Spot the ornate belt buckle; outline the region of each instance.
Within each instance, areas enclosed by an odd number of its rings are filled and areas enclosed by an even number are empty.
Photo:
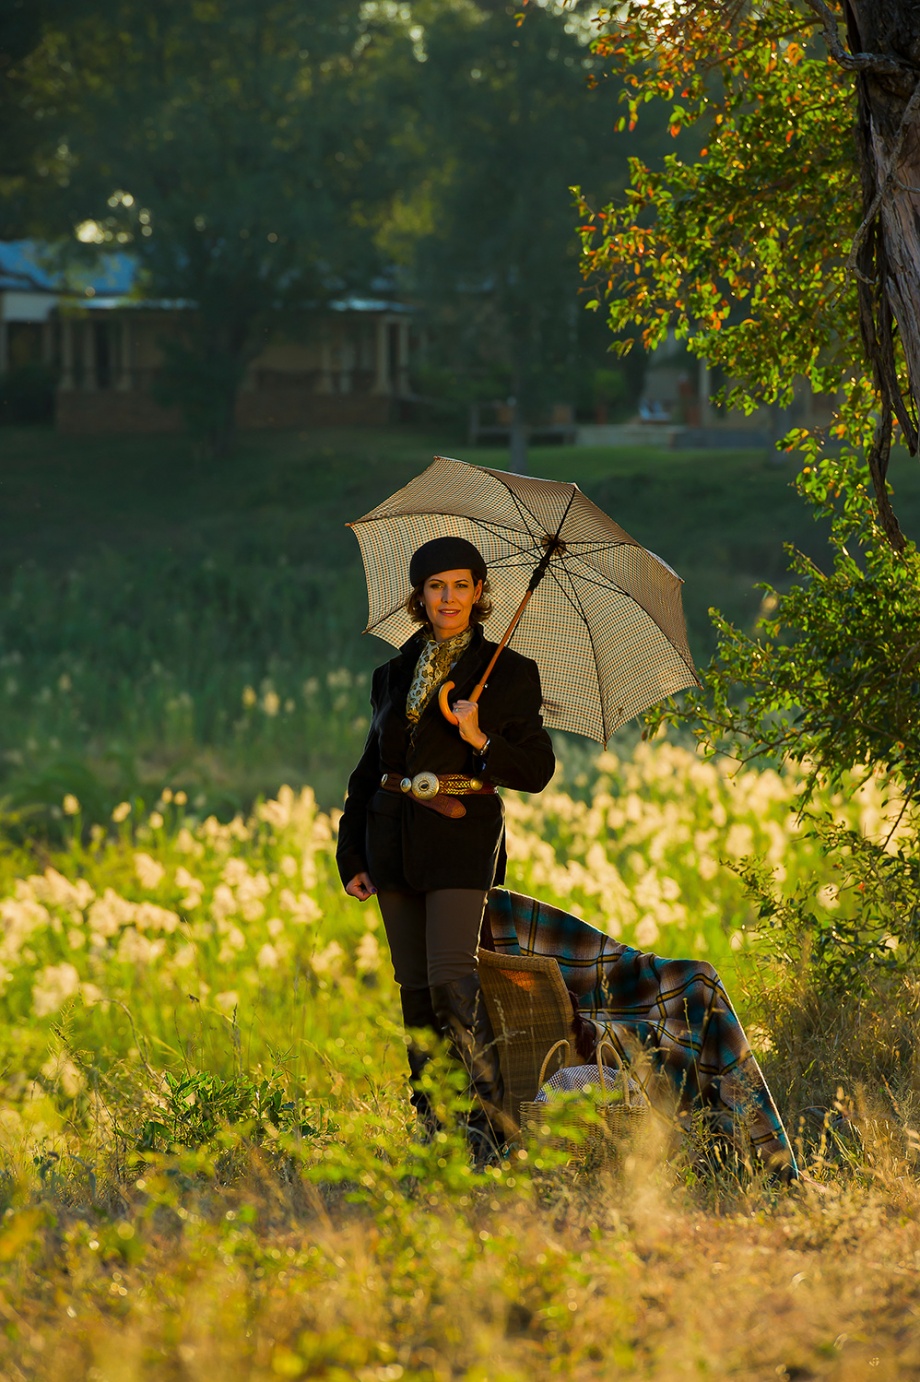
[[[439,794],[440,784],[437,775],[429,771],[425,771],[415,775],[411,782],[411,791],[414,796],[422,800],[428,800]]]

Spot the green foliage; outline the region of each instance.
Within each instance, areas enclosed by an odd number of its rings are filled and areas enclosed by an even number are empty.
[[[886,974],[912,975],[920,953],[920,866],[908,840],[890,851],[824,813],[813,817],[814,834],[827,854],[834,858],[837,876],[820,903],[816,903],[813,879],[797,882],[789,896],[778,898],[771,871],[757,860],[747,860],[737,869],[758,905],[759,923],[754,929],[779,964],[812,967],[821,974],[824,991],[835,994],[841,1001],[863,997]]]
[[[388,88],[394,101],[410,103],[415,114],[398,128],[394,154],[410,171],[383,224],[380,240],[430,323],[430,348],[440,366],[464,381],[464,391],[479,400],[515,396],[530,417],[554,403],[575,403],[607,351],[607,342],[599,323],[578,311],[578,242],[572,231],[569,186],[578,177],[600,195],[609,195],[626,174],[626,148],[639,143],[629,138],[597,140],[597,131],[613,122],[616,94],[610,85],[587,83],[600,69],[589,48],[591,0],[531,7],[522,23],[514,3],[413,4],[425,61],[414,60],[393,73],[400,89]]]
[[[858,224],[858,177],[851,140],[853,83],[810,38],[817,20],[805,4],[785,0],[762,11],[678,5],[662,10],[631,4],[600,16],[605,29],[593,46],[624,78],[622,126],[634,127],[648,102],[667,103],[672,136],[692,130],[694,157],[668,156],[660,170],[635,157],[624,198],[595,211],[583,197],[583,271],[595,286],[597,303],[608,301],[610,328],[625,335],[617,349],[629,350],[638,326],[644,347],[654,347],[671,331],[730,378],[724,395],[731,405],[749,411],[762,402],[789,403],[795,378],[803,376],[818,394],[843,388],[865,410],[868,385],[854,364],[860,358],[854,284],[844,271],[848,244]]]
[[[168,1152],[182,1147],[193,1149],[208,1147],[229,1131],[241,1131],[256,1146],[269,1137],[285,1133],[311,1138],[320,1132],[320,1124],[312,1122],[295,1100],[289,1097],[281,1075],[277,1070],[257,1081],[243,1074],[228,1078],[201,1071],[177,1075],[167,1071],[163,1077],[163,1106],[159,1114],[143,1123],[137,1145],[139,1152]]]
[[[831,534],[834,559],[829,571],[793,549],[790,568],[798,579],[784,595],[764,584],[766,614],[753,637],[716,615],[719,655],[704,675],[704,691],[689,694],[679,714],[684,721],[698,718],[697,734],[712,750],[717,746],[745,762],[753,757],[790,758],[807,766],[809,791],[820,781],[836,786],[856,764],[883,775],[910,810],[920,775],[920,559],[914,546],[896,555],[878,532],[868,488],[868,476],[851,455],[806,465],[798,481],[799,492],[823,514],[833,516]]]
[[[282,0],[255,6],[251,0],[225,0],[192,9],[177,3],[158,4],[155,17],[138,0],[120,0],[116,5],[49,9],[38,45],[11,75],[19,106],[32,114],[40,106],[41,144],[34,156],[39,167],[7,178],[4,189],[19,218],[18,230],[60,244],[66,262],[74,258],[73,225],[87,257],[101,248],[128,250],[139,265],[142,295],[195,307],[177,318],[186,338],[170,348],[161,382],[162,397],[182,405],[192,431],[214,454],[226,450],[232,430],[233,401],[246,364],[258,353],[268,327],[322,303],[348,283],[368,285],[377,267],[370,225],[389,185],[374,151],[378,137],[371,84],[379,54],[399,25],[370,33],[358,6],[315,0],[306,6]]]
[[[649,717],[687,722],[710,753],[725,751],[740,760],[795,761],[805,769],[802,809],[821,785],[857,795],[859,780],[884,781],[900,823],[898,854],[887,852],[890,819],[855,832],[817,814],[807,818],[821,847],[841,872],[841,911],[826,919],[814,910],[811,879],[785,897],[756,863],[741,872],[774,933],[773,949],[788,947],[818,994],[837,995],[916,959],[916,790],[920,775],[920,562],[915,547],[891,542],[889,498],[873,447],[878,391],[859,342],[855,278],[848,265],[849,246],[858,225],[859,181],[853,137],[853,82],[812,38],[815,10],[795,0],[756,10],[678,4],[663,10],[633,3],[604,15],[596,48],[623,76],[630,125],[649,101],[668,102],[672,134],[691,128],[698,140],[694,158],[669,157],[658,172],[635,159],[625,200],[595,211],[583,197],[583,267],[616,332],[638,327],[646,348],[674,333],[727,376],[724,401],[749,413],[763,403],[789,403],[797,378],[819,393],[836,393],[839,406],[831,438],[792,431],[784,444],[804,457],[796,488],[815,516],[830,523],[829,561],[789,548],[792,585],[784,593],[765,584],[762,616],[754,635],[714,612],[719,650],[696,692]],[[868,495],[869,472],[861,454],[875,464],[876,512]]]

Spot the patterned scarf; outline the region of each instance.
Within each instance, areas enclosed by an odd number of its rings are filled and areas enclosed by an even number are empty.
[[[412,682],[407,695],[406,708],[407,719],[412,723],[417,723],[427,705],[450,670],[469,645],[472,637],[472,627],[465,630],[439,643],[433,638],[429,638],[423,648],[417,662]]]

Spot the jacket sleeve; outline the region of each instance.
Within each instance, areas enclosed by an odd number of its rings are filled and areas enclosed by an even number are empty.
[[[349,777],[346,800],[339,825],[336,858],[341,880],[346,885],[357,873],[367,870],[366,851],[366,828],[368,803],[380,784],[381,770],[377,723],[377,715],[382,668],[374,672],[371,696],[372,715],[370,728],[361,758]]]
[[[483,723],[483,731],[491,739],[486,759],[477,761],[482,767],[482,775],[496,785],[527,792],[539,792],[548,784],[556,767],[552,740],[543,725],[541,712],[542,694],[538,668],[532,660],[521,658],[519,674],[515,678],[513,714],[506,716],[500,728],[495,731]]]

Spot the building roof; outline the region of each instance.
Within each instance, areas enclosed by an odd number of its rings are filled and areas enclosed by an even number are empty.
[[[0,242],[0,289],[65,294],[90,298],[122,296],[130,290],[136,277],[136,263],[124,252],[101,255],[96,263],[77,270],[69,268],[66,272],[54,267],[51,248],[33,240]]]
[[[191,300],[142,297],[136,293],[138,262],[126,252],[101,252],[94,264],[65,270],[55,267],[52,248],[34,240],[0,241],[0,291],[33,293],[70,297],[95,310],[132,308],[139,309],[183,310],[195,307]],[[390,297],[371,297],[347,292],[332,300],[328,305],[334,311],[360,313],[409,312],[411,307]]]

